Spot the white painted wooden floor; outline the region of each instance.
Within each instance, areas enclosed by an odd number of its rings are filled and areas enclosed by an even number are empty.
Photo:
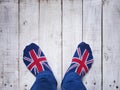
[[[65,73],[67,69],[71,62],[71,59],[78,44],[83,41],[90,44],[93,51],[94,59],[94,63],[92,68],[88,74],[84,77],[83,81],[88,90],[120,90],[120,0],[62,0],[0,0],[0,69],[0,90],[29,90],[36,78],[28,71],[23,62],[22,59],[23,50],[25,46],[33,42],[37,44],[42,48],[55,75],[58,82],[58,90],[60,90],[60,84]]]

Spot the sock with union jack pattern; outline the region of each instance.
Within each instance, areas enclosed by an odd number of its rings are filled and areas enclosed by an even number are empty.
[[[38,89],[43,90],[49,90],[47,89],[52,90],[56,90],[57,84],[56,80],[51,70],[50,66],[49,66],[45,56],[41,49],[36,44],[32,43],[31,44],[25,47],[23,54],[23,60],[28,69],[29,70],[30,70],[32,74],[36,77],[36,80],[30,90],[40,90]]]
[[[91,67],[93,62],[93,58],[91,49],[89,45],[84,42],[82,42],[78,45],[77,49],[74,54],[72,60],[72,62],[66,73],[62,82],[62,90],[86,90],[85,86],[83,85],[82,80],[83,76],[88,72]],[[71,88],[68,87],[70,84]],[[71,86],[74,85],[73,87]]]
[[[31,43],[31,44],[25,47],[23,55],[23,60],[29,71],[30,70],[34,76],[37,76],[40,72],[44,71],[48,71],[51,72],[51,70],[50,66],[49,66],[46,58],[44,54],[40,48],[38,47],[40,46],[35,45],[37,44]]]

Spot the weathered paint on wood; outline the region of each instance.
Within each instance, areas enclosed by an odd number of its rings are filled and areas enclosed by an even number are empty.
[[[101,90],[101,73],[102,75],[101,70],[101,0],[84,0],[83,3],[83,41],[87,42],[90,46],[93,51],[94,61],[93,65],[91,69],[85,77],[84,80],[84,82],[88,90]]]
[[[84,41],[87,43],[89,43],[93,51],[94,59],[94,63],[89,73],[84,77],[83,81],[88,90],[120,90],[120,77],[119,73],[120,73],[119,49],[120,45],[119,40],[120,31],[119,33],[120,23],[120,0],[104,0],[102,3],[102,0],[0,0],[0,58],[0,90],[29,90],[35,80],[35,78],[27,69],[22,60],[23,50],[25,46],[33,42],[39,45],[45,54],[58,82],[58,90],[60,90],[60,84],[65,73],[71,62],[72,57],[77,46],[80,42]]]
[[[18,90],[18,77],[19,79],[18,75],[19,71],[18,73],[18,8],[17,10],[18,5],[16,3],[10,2],[2,2],[1,0],[0,7],[0,89],[3,90]]]
[[[107,1],[104,1],[103,10],[103,90],[120,90],[120,58],[119,60],[120,56],[120,1],[118,0],[111,0]]]
[[[90,46],[93,52],[94,60],[93,66],[92,67],[88,74],[85,77],[84,82],[87,87],[88,90],[101,90],[101,0],[90,0],[86,1],[83,1],[83,41],[87,42]]]
[[[47,58],[49,64],[53,71],[56,78],[58,82],[58,90],[60,90],[61,76],[61,1],[59,0],[41,0],[40,3],[40,22],[39,26],[40,24],[39,35],[39,44],[43,50]]]
[[[19,44],[19,49],[20,47],[19,56],[20,60],[19,61],[19,67],[20,73],[19,71],[19,76],[20,82],[19,80],[20,87],[19,85],[19,90],[30,90],[31,87],[35,80],[35,78],[26,67],[23,62],[23,50],[25,47],[27,45],[33,42],[34,43],[38,44],[38,25],[39,17],[38,19],[39,15],[39,3],[36,1],[38,0],[34,1],[36,0],[31,0],[31,2],[30,2],[27,0],[22,0],[20,1],[19,10],[19,26],[20,24],[19,31],[19,39],[20,37]]]
[[[63,59],[63,77],[64,75],[71,63],[73,55],[76,49],[78,44],[82,41],[82,1],[80,0],[72,0],[74,1],[70,0],[72,1],[68,0],[63,0],[63,4],[62,6],[63,8],[62,13],[63,11],[62,19],[63,17],[62,28],[62,39],[63,45],[62,43]]]

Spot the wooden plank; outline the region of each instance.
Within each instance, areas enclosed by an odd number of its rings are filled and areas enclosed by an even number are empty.
[[[10,2],[18,3],[18,0],[0,0],[0,3],[8,2],[12,3]]]
[[[84,80],[85,86],[86,86],[88,90],[101,90],[101,0],[84,0],[83,3],[83,41],[84,41],[89,44],[93,52],[94,59],[94,63],[91,69],[87,75],[85,76]]]
[[[63,35],[62,37],[63,39],[63,54],[62,52],[63,56],[63,77],[64,75],[71,63],[73,55],[76,49],[78,44],[82,41],[82,0],[63,0],[63,33],[62,31]]]
[[[20,60],[19,59],[20,63],[19,62],[20,69],[20,75],[19,73],[20,79],[20,87],[19,87],[20,89],[18,90],[30,90],[31,87],[35,80],[35,78],[26,67],[23,62],[23,50],[25,47],[27,45],[33,42],[34,43],[38,44],[38,29],[39,13],[39,4],[38,0],[30,0],[32,1],[26,0],[20,0],[20,4],[19,9],[20,14],[19,19],[20,25],[19,29],[20,29],[19,33],[20,39],[19,46],[20,50],[19,52],[20,56],[19,54]]]
[[[60,90],[61,74],[61,0],[41,0],[40,3],[40,22],[39,39],[39,44],[41,48],[45,54],[47,58],[48,62],[51,67],[58,82],[58,89],[56,90]]]
[[[104,80],[103,83],[103,90],[120,90],[120,59],[119,61],[120,55],[120,29],[119,31],[120,27],[120,0],[110,0],[108,1],[104,1],[103,10],[103,77],[104,75],[103,80]]]
[[[3,90],[18,90],[18,8],[17,10],[18,4],[14,2],[5,2],[2,0],[0,4],[0,48],[1,46],[0,51],[0,69],[1,67],[0,72],[0,89]]]

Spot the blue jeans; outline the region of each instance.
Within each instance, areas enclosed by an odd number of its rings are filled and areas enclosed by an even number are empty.
[[[42,72],[39,74],[38,75],[36,78],[36,80],[33,85],[31,89],[29,90],[57,90],[57,82],[52,72],[49,72],[45,71],[43,72]],[[70,73],[65,75],[61,85],[62,90],[86,90],[86,89],[83,83],[82,82],[81,78],[77,73],[73,72]]]

